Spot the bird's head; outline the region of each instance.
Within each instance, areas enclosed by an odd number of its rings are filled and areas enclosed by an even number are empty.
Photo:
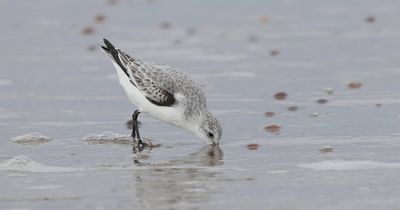
[[[197,129],[195,130],[195,134],[205,141],[206,143],[210,145],[214,145],[218,144],[222,136],[222,130],[221,126],[219,122],[215,116],[209,112],[206,112],[200,119]]]

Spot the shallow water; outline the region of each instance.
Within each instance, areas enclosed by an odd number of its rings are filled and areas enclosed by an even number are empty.
[[[0,209],[256,209],[396,209],[400,206],[399,155],[400,88],[398,84],[400,72],[399,53],[399,3],[395,1],[348,1],[332,2],[312,0],[302,1],[229,1],[229,5],[223,1],[110,1],[118,3],[110,5],[108,1],[18,1],[2,0],[0,4],[1,44],[0,70]],[[223,123],[224,135],[219,149],[207,147],[193,136],[174,127],[157,121],[145,115],[140,116],[142,136],[161,146],[142,152],[138,158],[124,138],[130,133],[125,124],[134,110],[117,81],[112,65],[99,49],[94,49],[104,36],[131,54],[148,61],[168,64],[183,69],[204,85],[210,108]],[[33,132],[49,137],[51,141],[29,144],[16,144],[12,138]],[[109,130],[122,139],[96,142],[85,139],[89,134],[101,134]],[[280,125],[280,132],[268,133],[264,128],[270,125]],[[288,94],[285,100],[275,100],[274,94],[283,91]],[[363,83],[360,88],[350,90],[347,86],[352,82]],[[97,24],[94,17],[99,14],[104,15],[105,21]],[[93,27],[93,34],[82,34],[84,27]],[[375,22],[366,22],[367,16],[375,16]],[[265,117],[264,112],[275,112],[274,117]],[[318,99],[326,99],[327,104],[318,104]],[[288,107],[295,107],[296,111],[289,111]],[[139,158],[140,164],[133,163]]]

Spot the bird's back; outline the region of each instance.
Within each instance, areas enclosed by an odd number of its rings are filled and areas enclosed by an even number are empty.
[[[177,99],[182,98],[176,102],[179,103],[184,103],[185,111],[185,116],[190,117],[194,115],[200,114],[201,112],[205,111],[207,107],[205,95],[200,85],[195,82],[187,75],[181,71],[172,67],[164,65],[151,64],[147,63],[142,63],[140,70],[137,74],[143,74],[155,83],[154,84],[160,88],[165,90],[173,94]],[[179,98],[179,95],[184,96]]]

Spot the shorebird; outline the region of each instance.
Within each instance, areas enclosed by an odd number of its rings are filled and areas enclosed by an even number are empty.
[[[138,143],[139,148],[147,146],[140,137],[137,120],[140,113],[144,112],[159,120],[169,123],[195,134],[199,138],[204,140],[207,144],[214,145],[218,144],[222,136],[222,129],[220,124],[216,117],[211,113],[207,109],[206,97],[200,86],[184,73],[174,68],[164,65],[151,64],[143,62],[114,47],[108,40],[104,39],[105,46],[100,46],[111,60],[116,70],[120,83],[130,100],[137,108],[132,115],[133,123],[132,136]]]

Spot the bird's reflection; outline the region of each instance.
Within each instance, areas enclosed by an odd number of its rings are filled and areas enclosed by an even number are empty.
[[[176,161],[185,163],[195,163],[207,166],[220,165],[223,163],[223,152],[220,148],[219,145],[209,145],[202,148],[198,151],[189,155],[189,156],[185,158],[180,160],[176,160]],[[132,148],[133,158],[133,162],[137,165],[146,165],[148,164],[144,164],[140,161],[143,160],[148,159],[149,155],[150,154],[152,149],[160,146],[159,144],[157,145],[152,144],[150,140],[145,140],[146,142],[150,142],[148,147],[142,148],[138,148],[133,142]],[[170,161],[172,162],[170,163],[175,162],[175,161]]]
[[[217,146],[206,146],[184,158],[172,160],[162,164],[145,164],[141,163],[143,155],[141,153],[138,158],[134,158],[134,162],[140,166],[136,170],[132,170],[135,176],[135,180],[132,184],[135,191],[135,197],[136,203],[140,209],[190,209],[197,206],[199,202],[203,204],[212,198],[214,192],[216,191],[214,182],[216,182],[219,172],[213,169],[217,166],[223,164],[223,151]],[[138,154],[133,155],[138,156]]]
[[[183,160],[184,162],[189,163],[200,164],[198,165],[209,166],[222,165],[223,163],[223,152],[218,145],[214,146],[209,146],[203,147],[203,148],[196,152],[191,154],[187,159]]]

